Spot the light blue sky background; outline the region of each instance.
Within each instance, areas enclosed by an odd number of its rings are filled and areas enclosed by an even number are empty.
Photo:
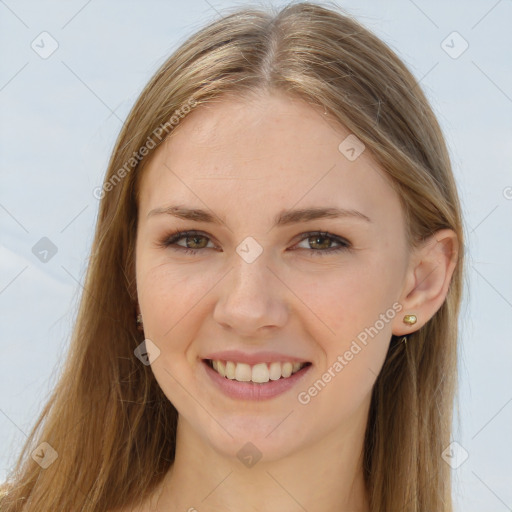
[[[2,322],[0,373],[0,480],[4,479],[53,385],[67,346],[89,252],[98,205],[91,191],[101,183],[113,143],[128,112],[144,84],[173,49],[187,36],[214,18],[226,7],[246,4],[242,1],[190,0],[186,2],[73,0],[68,2],[0,0],[0,158],[1,170],[0,213],[1,239],[0,307]],[[410,67],[430,99],[449,143],[466,219],[469,283],[461,318],[460,426],[456,421],[453,437],[470,457],[454,471],[454,494],[458,512],[500,512],[512,509],[512,177],[511,165],[512,149],[512,2],[508,0],[455,1],[451,2],[410,0],[343,2],[338,3],[391,45]],[[59,250],[46,264],[38,260],[31,249],[42,237],[48,237]],[[57,51],[44,60],[30,46],[44,38],[47,50],[52,41],[38,35],[45,31],[58,43]],[[470,45],[458,58],[454,58],[466,45]]]

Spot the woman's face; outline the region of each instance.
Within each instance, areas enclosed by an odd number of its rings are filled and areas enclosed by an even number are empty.
[[[151,367],[162,390],[197,436],[218,452],[232,457],[249,441],[269,460],[279,458],[332,436],[364,428],[373,385],[385,359],[394,324],[407,312],[398,313],[411,254],[406,244],[404,219],[398,196],[372,158],[346,130],[328,123],[323,114],[304,103],[279,94],[246,101],[225,98],[213,106],[198,108],[186,116],[171,137],[157,149],[146,169],[141,183],[136,252],[136,280],[145,336],[157,347]],[[340,215],[313,215],[309,210],[340,209]],[[288,378],[291,365],[278,363],[311,363]],[[169,234],[177,230],[195,232],[172,241]],[[208,366],[207,358],[224,361],[215,370]],[[229,371],[230,379],[217,373]]]

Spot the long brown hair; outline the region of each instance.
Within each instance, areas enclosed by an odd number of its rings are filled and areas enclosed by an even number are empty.
[[[95,234],[69,353],[56,386],[35,425],[5,486],[6,495],[0,499],[1,512],[105,511],[141,502],[154,490],[174,461],[177,413],[156,382],[150,367],[142,363],[133,353],[143,339],[135,324],[136,286],[134,268],[134,246],[137,227],[138,185],[143,167],[159,141],[178,126],[190,108],[197,108],[225,94],[244,95],[264,90],[278,90],[310,102],[356,135],[390,177],[402,201],[411,247],[440,228],[452,228],[459,238],[458,261],[445,302],[428,323],[410,336],[406,348],[393,336],[386,359],[374,387],[364,444],[364,472],[372,512],[452,512],[450,469],[440,456],[450,441],[457,372],[457,323],[463,279],[463,232],[459,202],[447,149],[437,121],[418,83],[393,51],[359,23],[336,8],[301,1],[276,11],[252,7],[238,8],[206,26],[183,43],[150,80],[129,114],[113,151],[103,185]],[[58,454],[54,462],[44,470],[30,455],[44,441]]]

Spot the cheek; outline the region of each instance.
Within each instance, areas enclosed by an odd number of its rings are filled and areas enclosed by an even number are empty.
[[[385,360],[390,341],[392,320],[397,314],[391,286],[375,289],[380,285],[374,282],[374,275],[353,273],[350,277],[342,276],[330,280],[328,285],[324,286],[321,293],[304,288],[304,301],[320,318],[321,322],[316,321],[309,313],[304,313],[313,319],[303,326],[319,347],[320,356],[314,374],[301,388],[297,397],[299,404],[308,404],[305,409],[316,416],[324,418],[324,428],[329,429],[361,412],[361,408],[368,404],[373,386]]]
[[[174,314],[176,306],[182,303],[178,298],[195,292],[198,285],[200,286],[199,280],[195,279],[193,267],[186,263],[180,263],[172,262],[168,255],[169,249],[149,247],[154,241],[149,234],[141,235],[140,245],[137,249],[136,258],[136,277],[139,300],[142,309],[144,303],[151,304],[151,309],[146,312],[146,316],[153,316],[154,312],[167,308],[167,313]],[[169,304],[174,301],[173,307],[169,309]],[[189,284],[194,279],[194,286]]]
[[[320,348],[323,355],[310,385],[314,386],[310,392],[324,395],[321,401],[340,408],[340,414],[354,412],[370,391],[385,360],[391,336],[392,322],[402,306],[397,302],[400,276],[400,269],[378,260],[334,271],[316,281],[303,279],[296,293],[315,315],[306,311],[307,325],[303,324]]]
[[[158,357],[151,365],[151,369],[159,385],[169,400],[181,411],[186,410],[190,399],[181,387],[192,389],[190,367],[194,354],[188,352],[189,345],[196,337],[202,322],[197,318],[201,313],[201,300],[212,287],[207,278],[194,276],[167,265],[152,267],[146,271],[141,264],[137,282],[140,306],[144,321],[144,336],[154,342],[160,351]]]
[[[299,284],[293,287],[294,292],[311,311],[305,318],[312,319],[317,318],[316,339],[324,341],[328,349],[331,345],[336,349],[342,348],[346,343],[378,322],[377,328],[386,334],[392,332],[389,320],[397,313],[392,307],[399,295],[400,270],[380,261],[363,261],[353,261],[352,264],[312,276],[300,275],[293,281]],[[384,323],[380,320],[385,314]],[[308,325],[313,324],[308,319]]]
[[[139,299],[147,333],[153,335],[157,339],[163,340],[173,336],[182,324],[187,324],[194,315],[194,307],[208,292],[212,286],[207,276],[198,277],[169,267],[162,266],[151,269],[138,281]]]

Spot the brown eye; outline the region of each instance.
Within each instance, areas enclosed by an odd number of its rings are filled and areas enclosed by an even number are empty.
[[[320,235],[316,235],[308,238],[308,241],[313,248],[318,249],[324,250],[330,248],[331,243],[332,245],[332,240],[327,237],[319,236]]]
[[[316,255],[326,255],[349,249],[351,246],[350,242],[338,236],[325,232],[318,232],[314,233],[306,233],[302,238],[300,243],[306,241],[309,247],[300,247],[300,249],[308,250]],[[338,246],[333,247],[332,244],[337,244]]]
[[[187,248],[193,249],[197,249],[204,248],[208,244],[207,239],[208,238],[200,235],[190,235],[192,236],[187,236],[181,237],[186,240],[187,240],[186,245]],[[201,241],[204,242],[206,241],[206,243],[201,243]],[[191,241],[190,243],[187,241]]]
[[[178,231],[172,233],[159,242],[158,245],[165,248],[169,247],[177,251],[183,251],[187,254],[194,254],[203,249],[208,248],[207,246],[210,240],[207,236],[195,231]],[[176,243],[184,239],[185,240],[185,244]]]

